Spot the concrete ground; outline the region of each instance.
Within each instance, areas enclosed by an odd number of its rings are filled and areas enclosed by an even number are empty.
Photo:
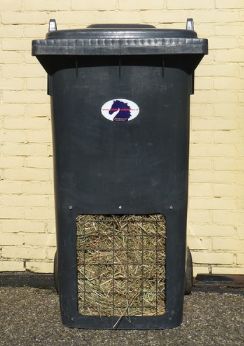
[[[58,297],[54,289],[44,289],[25,287],[0,287],[0,346],[21,346],[48,345],[52,346],[61,345],[94,345],[98,346],[151,345],[219,345],[244,345],[244,288],[220,290],[211,293],[208,288],[195,289],[191,295],[185,297],[184,314],[184,320],[182,326],[171,330],[153,331],[110,331],[104,330],[98,331],[70,329],[63,326],[60,320]]]

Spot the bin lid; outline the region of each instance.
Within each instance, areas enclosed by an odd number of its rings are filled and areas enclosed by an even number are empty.
[[[32,55],[105,55],[136,55],[161,54],[165,55],[176,54],[207,54],[208,47],[208,43],[207,39],[199,39],[196,32],[192,29],[158,29],[151,25],[135,24],[99,24],[91,25],[84,29],[62,30],[56,30],[56,24],[55,20],[51,20],[48,32],[45,39],[32,41]]]

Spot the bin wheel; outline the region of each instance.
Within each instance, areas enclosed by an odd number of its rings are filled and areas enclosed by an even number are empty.
[[[59,293],[58,275],[58,260],[57,251],[55,252],[54,261],[54,285],[57,293]]]
[[[193,267],[192,256],[189,247],[187,247],[186,252],[186,261],[185,278],[185,295],[189,295],[191,293],[193,285]]]

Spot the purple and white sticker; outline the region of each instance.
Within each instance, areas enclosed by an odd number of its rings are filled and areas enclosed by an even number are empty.
[[[112,99],[103,104],[101,108],[101,112],[104,117],[108,120],[116,122],[125,122],[130,121],[134,119],[138,116],[139,112],[139,108],[137,104],[134,102],[130,100],[126,99]]]

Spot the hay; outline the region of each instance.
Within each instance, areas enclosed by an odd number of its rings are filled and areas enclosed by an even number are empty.
[[[110,316],[146,316],[159,315],[165,312],[165,236],[166,231],[165,220],[162,215],[137,216],[118,216],[79,215],[76,220],[77,230],[77,264],[78,286],[78,303],[79,313],[83,315]]]

